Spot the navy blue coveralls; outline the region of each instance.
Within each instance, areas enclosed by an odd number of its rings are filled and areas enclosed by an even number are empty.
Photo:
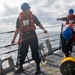
[[[21,43],[20,50],[19,54],[20,52],[20,58],[19,56],[20,60],[20,66],[22,66],[27,55],[29,46],[30,46],[33,60],[36,62],[37,68],[39,68],[40,58],[39,58],[38,45],[38,39],[36,34],[35,30],[30,30],[32,31],[23,32],[22,37],[22,39],[24,39],[28,38],[32,36],[36,35],[35,37],[25,40],[23,40]],[[40,23],[38,19],[35,15],[33,15],[33,19],[35,24],[38,26],[40,25]],[[20,24],[19,19],[18,17],[16,24],[16,28],[19,28]]]

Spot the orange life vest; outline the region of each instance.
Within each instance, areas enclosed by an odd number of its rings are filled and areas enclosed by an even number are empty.
[[[23,12],[22,11],[19,15],[21,16],[19,16],[20,26],[20,31],[22,32],[26,32],[30,30],[35,30],[36,28],[34,24],[33,16],[32,13],[31,13],[27,15],[27,13],[25,16]]]
[[[69,26],[72,30],[73,32],[72,41],[75,41],[75,24],[70,24]]]
[[[68,15],[67,16],[67,20],[65,24],[70,24],[75,23],[75,15],[72,16]]]

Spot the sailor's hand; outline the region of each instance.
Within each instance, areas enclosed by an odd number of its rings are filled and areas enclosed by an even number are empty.
[[[13,45],[15,41],[14,38],[11,42],[11,45]]]
[[[44,33],[47,33],[48,31],[44,29]]]
[[[58,18],[57,17],[57,21],[62,19]]]

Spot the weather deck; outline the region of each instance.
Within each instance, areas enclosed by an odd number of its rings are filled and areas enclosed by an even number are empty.
[[[59,51],[56,51],[52,54],[48,56],[48,60],[46,66],[43,64],[44,65],[40,64],[41,66],[41,71],[42,71],[40,75],[61,75],[60,70],[60,63],[62,59],[63,55],[62,51],[61,50],[57,50]],[[29,65],[25,66],[24,67],[24,72],[23,73],[15,74],[13,73],[15,72],[12,72],[8,74],[5,75],[35,75],[35,63],[33,62],[34,63],[29,63]],[[75,51],[73,51],[73,56],[75,56]]]

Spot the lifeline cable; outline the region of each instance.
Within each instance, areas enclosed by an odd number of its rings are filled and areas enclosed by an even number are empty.
[[[16,32],[14,31],[7,31],[9,32],[4,32],[0,33],[1,34],[9,33]]]
[[[5,46],[0,47],[1,48],[11,47],[10,46],[12,45],[7,45]],[[18,44],[16,43],[14,44],[13,45],[14,45]]]
[[[14,31],[10,31],[6,32],[0,32],[0,34],[11,33],[16,32]],[[54,27],[52,28],[57,27],[61,27],[59,26],[49,26],[44,28],[51,28]],[[37,28],[35,29],[39,29],[41,28]]]

